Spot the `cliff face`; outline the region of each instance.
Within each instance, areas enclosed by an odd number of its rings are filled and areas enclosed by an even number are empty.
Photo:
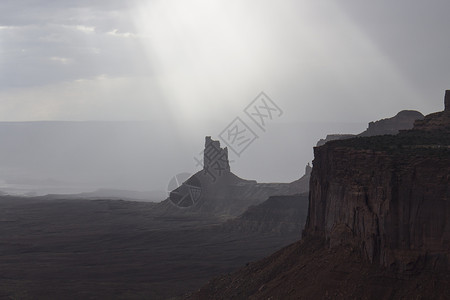
[[[389,153],[364,149],[355,149],[344,147],[325,146],[315,149],[315,158],[311,181],[310,205],[306,233],[321,236],[329,240],[331,246],[344,243],[355,244],[370,262],[378,262],[382,265],[404,269],[420,263],[430,263],[439,267],[448,268],[450,240],[450,212],[449,185],[450,155],[440,156],[438,151],[434,156],[406,153]]]
[[[450,149],[449,110],[425,117],[424,121],[417,121],[414,129],[392,137],[359,138],[343,141],[336,141],[316,148],[310,185],[310,202],[308,218],[304,233],[307,236],[319,236],[329,241],[331,247],[347,244],[357,247],[368,260],[399,271],[415,270],[423,268],[450,270]]]

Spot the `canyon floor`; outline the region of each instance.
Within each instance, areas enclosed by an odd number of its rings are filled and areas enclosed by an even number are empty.
[[[175,298],[187,292],[195,290],[207,283],[212,277],[232,272],[252,261],[258,260],[299,239],[301,233],[283,234],[253,233],[224,230],[218,219],[191,215],[166,216],[155,214],[154,203],[113,200],[72,200],[37,198],[21,198],[2,196],[0,200],[0,299],[162,299]]]

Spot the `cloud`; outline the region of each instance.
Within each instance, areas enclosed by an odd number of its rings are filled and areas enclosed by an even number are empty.
[[[112,36],[124,38],[137,38],[144,37],[143,35],[135,34],[137,33],[125,32],[119,32],[119,30],[118,29],[114,29],[108,32],[107,33],[107,34]]]
[[[51,60],[62,64],[65,65],[72,63],[73,63],[73,60],[69,58],[61,57],[50,57],[49,59]]]
[[[103,29],[105,21],[104,19],[84,20],[80,17],[73,20],[69,18],[62,20],[54,20],[45,24],[40,23],[23,25],[2,25],[0,32],[0,89],[45,85],[84,78],[93,78],[103,73],[114,76],[151,74],[151,67],[147,65],[146,61],[133,41],[135,36],[131,34],[123,34],[116,32],[118,36],[130,37],[129,42],[124,43],[119,39],[115,39]],[[108,20],[113,19],[114,13],[109,13],[104,16]]]
[[[0,30],[8,30],[17,28],[17,26],[0,26]]]
[[[73,25],[69,26],[67,25],[64,27],[68,28],[72,28],[79,31],[86,33],[94,33],[95,31],[95,27],[93,26],[77,25]]]
[[[0,90],[4,91],[62,85],[79,80],[97,80],[102,73],[111,78],[149,78],[161,99],[170,99],[168,104],[175,112],[184,111],[184,123],[206,116],[213,117],[231,114],[262,90],[283,102],[294,114],[285,118],[314,118],[318,115],[325,118],[366,120],[384,116],[402,108],[421,109],[425,114],[441,106],[440,94],[450,76],[448,62],[449,45],[443,37],[443,28],[450,26],[445,18],[432,18],[436,13],[439,17],[449,4],[442,3],[434,8],[415,1],[408,2],[413,13],[402,12],[399,4],[392,5],[385,1],[371,4],[372,9],[368,10],[354,0],[342,5],[331,1],[320,4],[289,0],[282,4],[269,1],[216,1],[194,0],[189,2],[177,0],[127,1],[68,1],[27,0],[18,2],[8,1],[0,3]],[[86,117],[92,117],[91,106],[85,106]],[[348,111],[349,105],[358,110],[357,114]],[[374,103],[380,103],[373,109],[366,109]],[[428,95],[435,95],[435,100],[429,101]],[[425,38],[427,43],[413,42]],[[123,87],[128,93],[133,94],[131,89]]]

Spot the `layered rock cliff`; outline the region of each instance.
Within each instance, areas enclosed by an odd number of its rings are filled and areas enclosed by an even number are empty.
[[[342,141],[335,141],[314,149],[315,157],[311,176],[309,213],[304,235],[325,238],[332,246],[347,244],[357,247],[368,260],[399,271],[414,270],[418,268],[429,268],[450,271],[450,112],[447,106],[445,111],[430,115],[416,122],[412,130],[402,132],[396,136],[382,136],[367,138],[358,138]]]

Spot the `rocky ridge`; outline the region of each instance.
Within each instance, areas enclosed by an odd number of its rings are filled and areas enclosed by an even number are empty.
[[[395,117],[387,118],[373,122],[370,122],[367,129],[363,132],[357,136],[369,136],[382,135],[389,134],[394,135],[398,133],[402,130],[407,130],[412,129],[416,120],[420,120],[424,118],[423,114],[417,111],[411,110],[404,110],[399,112]]]
[[[403,110],[393,117],[383,119],[369,123],[367,129],[359,134],[331,134],[327,135],[325,139],[319,140],[316,146],[321,146],[329,141],[347,139],[355,137],[363,137],[383,135],[394,135],[398,133],[403,130],[408,130],[413,128],[415,122],[424,118],[423,114],[417,111],[413,110]]]

